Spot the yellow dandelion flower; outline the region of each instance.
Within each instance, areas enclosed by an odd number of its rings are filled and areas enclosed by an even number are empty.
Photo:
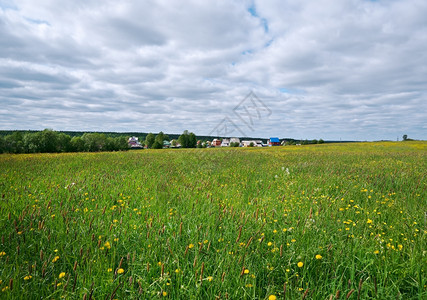
[[[322,256],[319,254],[318,254],[314,257],[318,260],[322,259]]]
[[[292,243],[296,242],[296,239],[292,239],[291,241]]]
[[[281,231],[286,232],[287,230],[287,228],[283,228],[283,230]]]
[[[401,251],[403,249],[403,245],[399,244],[398,247],[399,250]]]
[[[162,294],[165,298],[167,296],[167,292],[165,291],[163,291]]]
[[[180,269],[176,269],[175,272],[175,273],[179,273],[180,271]]]
[[[24,280],[28,280],[32,278],[32,276],[30,275],[28,275],[24,277]]]
[[[300,261],[300,262],[297,263],[297,266],[300,268],[302,268],[304,264],[304,263]]]
[[[65,277],[66,273],[65,272],[61,272],[59,275],[59,279],[61,279],[61,278]]]
[[[244,274],[249,274],[251,272],[247,269],[245,269],[244,272]]]
[[[374,253],[375,254],[379,254],[379,250],[375,250]]]
[[[124,269],[123,268],[119,268],[117,271],[118,274],[120,274],[124,273]]]
[[[207,279],[210,283],[213,279],[213,277],[212,276],[208,276]]]
[[[0,256],[2,256],[6,255],[6,254],[3,250],[1,253],[0,251]]]
[[[268,300],[275,300],[278,298],[274,295],[270,295],[268,298]]]
[[[106,249],[111,249],[111,246],[109,242],[107,240],[104,244],[104,247],[108,248]]]
[[[108,268],[107,271],[108,272],[112,272],[112,268]]]
[[[60,257],[59,256],[55,256],[53,260],[52,259],[52,263],[55,263]]]
[[[272,246],[272,242],[268,242],[267,246],[268,244],[268,246]]]

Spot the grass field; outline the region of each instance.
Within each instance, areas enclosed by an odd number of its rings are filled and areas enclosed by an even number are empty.
[[[149,299],[156,298],[191,299],[308,299],[427,299],[427,243],[426,239],[427,197],[427,142],[390,142],[382,143],[332,144],[254,149],[239,148],[176,150],[148,150],[132,152],[22,155],[0,155],[0,299],[83,299]]]

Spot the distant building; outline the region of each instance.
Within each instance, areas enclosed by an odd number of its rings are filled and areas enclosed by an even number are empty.
[[[240,146],[240,139],[238,138],[231,138],[230,140],[230,144],[234,143],[238,143]]]
[[[260,140],[244,140],[246,141],[242,141],[243,148],[244,147],[251,147],[251,143],[253,147],[263,147],[262,141]]]
[[[171,146],[171,142],[170,142],[166,140],[164,140],[163,143],[163,148],[170,148]]]
[[[280,146],[281,144],[279,138],[275,137],[271,137],[268,142],[268,145],[271,146]]]
[[[211,144],[212,147],[217,147],[221,146],[221,140],[217,139],[214,139]]]
[[[141,149],[143,148],[141,143],[139,142],[138,137],[133,136],[128,139],[128,144],[131,149]]]
[[[230,140],[228,139],[223,139],[221,143],[221,147],[229,147],[230,145]]]
[[[169,143],[171,143],[170,148],[181,148],[181,144],[175,139],[174,139]]]

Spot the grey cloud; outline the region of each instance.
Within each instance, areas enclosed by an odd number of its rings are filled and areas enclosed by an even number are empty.
[[[0,129],[42,129],[46,127],[62,130],[162,131],[179,133],[186,129],[206,135],[225,117],[230,117],[247,135],[335,139],[392,139],[405,133],[416,138],[425,138],[427,59],[425,48],[427,41],[426,2],[421,0],[399,1],[338,1],[326,0],[303,2],[275,0],[255,1],[256,17],[249,12],[253,1],[219,2],[181,1],[81,1],[61,2],[49,0],[32,1],[22,0],[0,8]],[[233,109],[251,90],[272,110],[271,116],[260,120],[251,130],[233,114]],[[19,117],[25,112],[26,119]],[[268,24],[267,32],[263,22]]]
[[[161,33],[150,28],[149,24],[143,25],[133,21],[117,18],[110,18],[112,19],[107,19],[99,25],[98,33],[101,32],[100,36],[103,40],[103,44],[110,44],[116,47],[122,48],[131,47],[135,47],[147,45],[160,45],[165,44],[166,40]]]

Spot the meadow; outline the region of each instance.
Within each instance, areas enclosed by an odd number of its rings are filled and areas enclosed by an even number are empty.
[[[427,299],[427,223],[427,142],[383,142],[376,143],[332,144],[262,148],[244,148],[149,150],[122,152],[0,155],[0,299],[7,299],[257,299]]]

